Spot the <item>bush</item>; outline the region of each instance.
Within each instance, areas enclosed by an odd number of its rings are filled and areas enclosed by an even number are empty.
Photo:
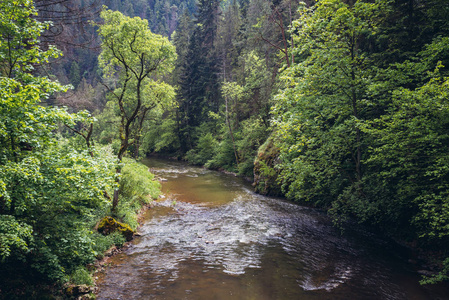
[[[149,122],[145,125],[148,127],[143,136],[141,149],[142,153],[160,152],[167,153],[173,153],[177,151],[180,147],[179,138],[177,134],[177,123],[174,119],[166,118],[161,121],[159,120],[153,120]]]
[[[120,180],[120,187],[119,191],[120,195],[120,200],[117,209],[117,215],[134,230],[136,229],[138,225],[136,217],[136,212],[144,205],[148,203],[153,199],[157,199],[160,193],[160,183],[154,180],[154,175],[150,173],[147,167],[130,159],[124,159],[125,164],[122,170],[122,176]]]
[[[239,132],[240,139],[236,141],[237,151],[239,154],[239,158],[240,162],[238,171],[239,175],[248,177],[252,178],[254,174],[254,161],[258,150],[261,145],[267,140],[268,136],[268,131],[260,118],[252,117],[246,120],[242,121],[241,126],[241,132]]]
[[[92,284],[93,286],[93,281],[92,277],[87,269],[83,267],[79,267],[71,274],[70,278],[70,282],[71,282],[76,285],[83,285],[83,284],[91,286]]]
[[[198,165],[206,165],[207,161],[212,159],[217,149],[218,143],[210,132],[205,134],[200,137],[197,144],[195,148],[190,150],[186,154],[186,160],[193,164]]]
[[[125,237],[119,232],[114,232],[108,235],[103,235],[97,232],[95,232],[92,238],[94,242],[93,249],[94,250],[96,254],[96,258],[99,259],[103,258],[103,253],[107,251],[110,247],[114,245],[118,247],[121,247],[126,241]]]
[[[222,168],[228,171],[237,172],[235,155],[233,145],[229,135],[227,135],[226,138],[221,141],[217,147],[215,154],[213,158],[207,162],[206,167],[212,169],[217,169]]]
[[[48,148],[39,159],[30,159],[0,167],[0,192],[3,196],[16,199],[16,216],[0,215],[0,276],[8,277],[8,270],[13,269],[18,263],[23,266],[20,272],[52,283],[70,281],[74,283],[90,284],[90,276],[83,266],[92,262],[97,258],[101,258],[104,252],[113,245],[121,246],[126,240],[119,232],[104,237],[93,229],[98,220],[110,213],[111,204],[102,193],[113,188],[114,162],[110,147],[102,149],[94,149],[95,154],[93,158],[87,152],[74,149],[72,144],[61,142],[57,145]],[[117,214],[134,229],[137,227],[136,213],[142,205],[159,196],[159,182],[152,181],[154,177],[145,166],[130,160],[125,160],[120,188],[121,197]],[[19,195],[13,187],[19,185],[23,192]],[[26,195],[26,199],[22,200],[21,195]]]

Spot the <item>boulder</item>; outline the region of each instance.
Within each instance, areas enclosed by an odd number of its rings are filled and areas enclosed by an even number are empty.
[[[122,223],[114,219],[113,217],[107,216],[102,219],[99,223],[98,228],[97,230],[104,235],[107,235],[111,233],[116,231],[120,231],[126,239],[128,241],[132,240],[133,238],[134,232],[128,224],[124,223]]]
[[[82,284],[84,285],[71,285],[66,288],[66,293],[68,296],[77,297],[86,295],[94,292],[94,287],[86,285]]]

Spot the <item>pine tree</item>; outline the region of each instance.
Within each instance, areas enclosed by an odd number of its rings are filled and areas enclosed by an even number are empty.
[[[70,82],[74,87],[76,89],[81,81],[80,70],[78,63],[75,61],[73,61],[71,65],[69,76]]]
[[[196,26],[190,39],[187,58],[190,58],[185,62],[184,71],[180,78],[180,102],[181,140],[187,142],[191,148],[192,142],[192,138],[191,134],[192,128],[199,126],[207,118],[209,111],[217,112],[219,108],[220,98],[218,79],[218,69],[219,63],[215,47],[218,23],[219,8],[220,0],[201,0],[199,3]],[[186,143],[182,143],[183,150],[186,150]]]

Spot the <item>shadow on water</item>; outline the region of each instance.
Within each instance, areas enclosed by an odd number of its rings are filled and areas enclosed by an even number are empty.
[[[419,276],[412,272],[407,264],[385,248],[382,239],[368,237],[359,231],[343,236],[334,228],[326,216],[316,210],[299,206],[286,201],[254,194],[248,184],[235,177],[170,161],[152,159],[144,162],[163,181],[164,198],[155,202],[154,208],[147,212],[147,221],[140,230],[142,236],[136,239],[128,250],[114,257],[113,265],[99,283],[100,290],[97,299],[191,299],[199,300],[227,299],[354,299],[449,299],[448,292],[418,285]]]

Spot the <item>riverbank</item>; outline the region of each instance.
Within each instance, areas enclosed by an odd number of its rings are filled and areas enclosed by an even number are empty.
[[[25,276],[16,276],[17,288],[11,287],[8,291],[5,279],[0,288],[0,299],[78,299],[93,299],[96,291],[96,282],[97,276],[109,263],[110,258],[126,249],[130,245],[126,241],[126,237],[119,232],[106,235],[100,234],[97,230],[100,222],[110,215],[106,210],[99,212],[93,216],[86,230],[90,231],[90,239],[92,243],[85,246],[91,248],[92,260],[96,258],[94,262],[78,266],[74,271],[66,271],[67,275],[55,284],[49,284],[50,280],[45,280],[37,272],[23,272]],[[136,232],[142,223],[143,214],[150,208],[152,199],[156,199],[161,194],[159,182],[155,181],[154,175],[149,172],[147,167],[131,159],[125,159],[120,182],[119,197],[120,201],[115,214],[117,221],[122,222],[125,227]],[[23,290],[23,286],[28,287]]]
[[[136,213],[135,217],[137,221],[138,225],[135,231],[133,236],[133,240],[125,242],[123,245],[119,246],[114,245],[110,248],[104,253],[102,258],[98,260],[90,266],[89,266],[92,272],[93,282],[93,291],[92,291],[95,295],[98,294],[99,290],[97,286],[97,282],[102,279],[107,269],[112,266],[112,261],[115,256],[125,251],[130,247],[133,242],[134,238],[140,236],[139,230],[144,223],[146,214],[153,206],[153,201],[157,201],[157,199],[153,199],[150,203],[143,205],[140,210]],[[158,197],[159,199],[165,196],[161,193]]]

